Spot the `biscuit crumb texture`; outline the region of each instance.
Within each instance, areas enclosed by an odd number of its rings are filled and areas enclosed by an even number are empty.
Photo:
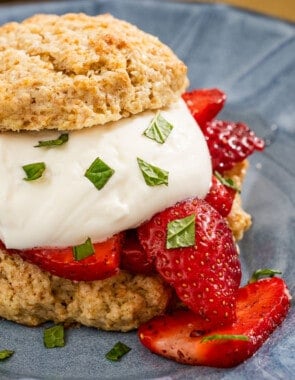
[[[62,16],[41,14],[32,17],[20,23],[13,22],[0,26],[0,130],[38,130],[47,129],[74,130],[103,124],[136,114],[148,109],[159,109],[167,106],[176,100],[188,85],[187,68],[175,55],[172,50],[157,39],[126,22],[117,19],[107,14],[92,17],[84,14],[67,14]]]
[[[0,315],[6,319],[30,326],[35,326],[47,321],[69,324],[77,322],[87,326],[92,326],[103,330],[128,331],[136,328],[156,315],[163,313],[167,306],[170,296],[170,291],[160,278],[155,276],[132,275],[123,271],[117,275],[104,280],[87,282],[75,282],[54,276],[42,271],[38,267],[23,260],[16,254],[9,254],[4,250],[0,250]]]
[[[242,199],[240,194],[236,193],[232,207],[231,211],[227,217],[228,224],[233,233],[234,237],[237,242],[243,238],[245,232],[250,228],[252,223],[251,216],[243,209],[242,204]],[[242,185],[249,165],[248,161],[246,160],[236,164],[231,170],[227,171],[223,174],[225,178],[231,178],[239,189],[242,189]]]

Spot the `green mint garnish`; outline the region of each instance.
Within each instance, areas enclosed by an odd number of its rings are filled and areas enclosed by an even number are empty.
[[[0,361],[4,360],[10,357],[14,354],[14,351],[10,350],[1,350],[0,353]]]
[[[35,162],[37,163],[33,163],[22,166],[22,167],[28,177],[24,178],[23,179],[27,181],[31,181],[35,180],[39,178],[43,175],[43,171],[44,172],[46,167],[44,162]]]
[[[173,125],[172,125],[158,112],[151,122],[147,129],[144,131],[144,135],[149,138],[154,140],[159,143],[162,144],[165,142],[173,128]]]
[[[168,185],[168,180],[169,172],[158,167],[152,165],[137,157],[137,161],[145,181],[148,186],[155,186],[165,184],[163,185]]]
[[[90,238],[88,238],[83,244],[75,246],[73,246],[73,255],[76,261],[79,261],[88,257],[94,254],[95,252],[93,245]]]
[[[113,347],[105,356],[108,360],[115,361],[117,361],[121,359],[121,357],[128,353],[131,349],[130,347],[119,341]]]
[[[257,281],[258,280],[263,277],[272,277],[276,275],[277,274],[282,274],[282,272],[278,270],[265,268],[263,269],[259,269],[254,272],[251,277],[248,283],[252,283]]]
[[[65,346],[64,335],[64,327],[61,325],[56,325],[54,326],[49,328],[45,328],[43,338],[44,346],[47,348],[63,347]]]
[[[54,147],[62,145],[68,141],[68,133],[62,133],[57,139],[49,140],[38,141],[38,144],[33,147]]]
[[[201,339],[200,343],[207,342],[217,340],[236,340],[245,341],[249,341],[249,340],[248,336],[242,335],[223,334],[217,334],[213,335],[210,335],[205,337]]]
[[[190,215],[184,218],[174,220],[168,223],[167,227],[167,231],[166,248],[169,249],[185,247],[194,246],[195,244],[195,215]]]
[[[215,171],[214,172],[215,177],[223,184],[223,185],[233,189],[238,192],[240,193],[240,189],[239,188],[231,178],[224,178],[219,172]]]
[[[98,190],[102,189],[108,181],[115,171],[111,168],[99,158],[96,158],[88,169],[87,169],[85,173],[85,177],[89,179],[94,185]]]

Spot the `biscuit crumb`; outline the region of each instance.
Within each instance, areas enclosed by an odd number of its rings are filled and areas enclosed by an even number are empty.
[[[242,204],[242,200],[240,194],[236,193],[232,208],[227,218],[229,226],[233,233],[234,237],[237,241],[241,240],[243,237],[245,232],[250,228],[252,223],[251,216],[243,209]],[[225,178],[231,178],[234,182],[238,188],[242,189],[242,186],[249,164],[247,160],[245,160],[236,164],[232,169],[227,171],[223,174]]]

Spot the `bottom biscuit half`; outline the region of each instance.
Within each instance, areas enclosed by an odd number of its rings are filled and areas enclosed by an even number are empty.
[[[109,279],[87,282],[76,282],[54,276],[42,271],[36,266],[25,261],[15,254],[9,254],[1,249],[0,254],[0,317],[30,326],[35,326],[47,321],[70,324],[75,322],[105,330],[122,331],[128,331],[134,329],[154,316],[164,312],[170,299],[170,288],[157,276],[132,275],[123,271]]]

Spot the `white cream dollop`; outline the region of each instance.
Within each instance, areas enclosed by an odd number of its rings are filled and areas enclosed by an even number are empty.
[[[157,111],[148,111],[107,125],[68,133],[69,141],[64,145],[53,148],[34,148],[38,141],[58,138],[60,133],[56,131],[29,132],[19,133],[7,132],[0,134],[0,238],[7,248],[25,249],[35,247],[65,247],[81,244],[89,237],[95,242],[102,241],[116,233],[139,225],[159,211],[180,201],[193,196],[204,197],[209,190],[211,179],[211,161],[205,140],[184,102],[181,100],[171,107],[161,111],[162,116],[170,122],[174,127],[165,143],[161,144],[142,135]],[[98,190],[84,175],[86,170],[97,157],[115,170],[114,174],[102,189]],[[169,184],[150,187],[145,182],[137,162],[138,157],[151,164],[169,172]],[[45,162],[46,170],[40,179],[33,181],[25,181],[22,166],[33,162]]]

